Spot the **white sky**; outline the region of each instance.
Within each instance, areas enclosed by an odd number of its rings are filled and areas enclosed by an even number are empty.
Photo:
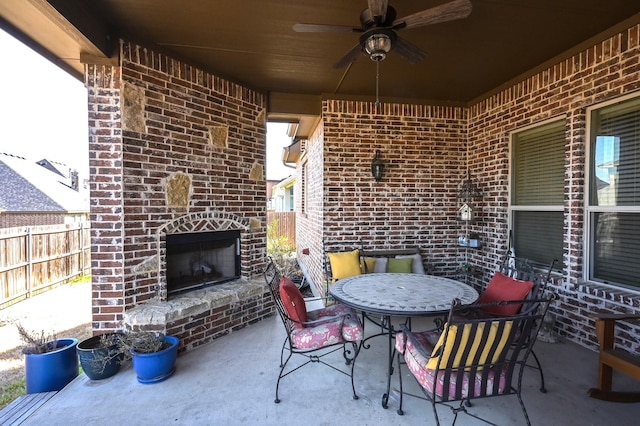
[[[18,155],[34,161],[45,158],[63,163],[78,170],[83,177],[88,177],[88,155],[87,92],[82,82],[76,79],[5,32],[0,29],[0,53],[4,59],[0,69],[0,152]],[[287,125],[280,123],[269,123],[267,127],[267,162],[266,171],[267,179],[281,180],[294,173],[294,169],[285,167],[281,162],[282,148],[291,144],[291,140],[286,134]]]
[[[0,69],[0,151],[21,156],[36,161],[45,158],[63,163],[78,170],[86,177],[88,170],[87,93],[82,83],[65,72],[0,29],[0,51],[4,61]]]
[[[281,180],[295,173],[295,169],[284,166],[282,162],[282,148],[290,145],[292,142],[291,138],[286,135],[288,125],[285,123],[268,123],[267,128],[267,137],[266,172],[267,180]]]

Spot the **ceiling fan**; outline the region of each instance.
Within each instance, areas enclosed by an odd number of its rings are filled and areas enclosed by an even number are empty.
[[[384,60],[388,52],[392,49],[410,63],[418,63],[426,57],[425,52],[397,35],[396,31],[414,28],[465,18],[471,13],[472,7],[470,0],[454,0],[435,7],[420,11],[397,20],[395,8],[388,5],[388,0],[368,0],[368,8],[363,11],[360,16],[361,27],[354,27],[338,25],[299,23],[292,26],[295,32],[350,32],[361,33],[358,43],[338,61],[334,64],[334,68],[341,68],[353,62],[360,53],[364,53],[372,60],[378,62]]]

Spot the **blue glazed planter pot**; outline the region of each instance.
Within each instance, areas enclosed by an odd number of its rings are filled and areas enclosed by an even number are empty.
[[[61,390],[78,375],[79,371],[78,365],[77,348],[78,340],[74,338],[67,338],[57,340],[57,349],[51,352],[39,354],[25,354],[25,369],[26,391],[28,394]]]
[[[164,336],[164,342],[170,343],[170,347],[154,353],[138,353],[131,349],[133,369],[136,373],[138,382],[146,384],[156,383],[164,380],[171,376],[175,370],[174,366],[177,358],[177,352],[179,340],[176,336]]]

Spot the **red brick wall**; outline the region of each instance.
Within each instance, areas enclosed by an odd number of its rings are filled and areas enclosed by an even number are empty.
[[[24,213],[2,212],[0,215],[0,228],[22,227],[29,226],[54,225],[63,224],[72,222],[88,220],[88,215],[84,214],[49,213]]]
[[[438,259],[454,257],[456,251],[448,236],[455,226],[455,198],[451,198],[465,173],[465,152],[466,118],[464,109],[452,107],[434,107],[392,104],[383,106],[384,110],[377,113],[374,103],[359,103],[347,101],[326,101],[323,106],[324,126],[324,234],[326,250],[343,250],[362,246],[367,249],[379,249],[419,245],[424,252],[425,259],[441,270],[450,267]],[[383,179],[377,183],[371,173],[371,164],[376,150],[381,150],[381,159],[385,165]]]
[[[252,324],[274,314],[274,305],[270,292],[262,295],[236,301],[206,310],[198,314],[167,324],[167,328],[162,331],[169,335],[181,336],[180,348],[191,350],[210,341]]]
[[[586,107],[640,89],[640,26],[634,26],[628,30],[592,47],[529,78],[464,108],[395,104],[382,104],[383,111],[377,112],[373,103],[331,100],[323,102],[323,124],[308,142],[303,157],[314,170],[308,172],[315,180],[307,202],[314,209],[298,220],[298,249],[311,247],[312,257],[299,254],[319,290],[324,288],[322,270],[325,250],[345,250],[361,247],[372,249],[420,245],[425,262],[432,264],[437,275],[452,275],[461,261],[468,261],[482,268],[483,278],[471,282],[480,288],[487,282],[507,248],[508,238],[507,208],[508,200],[509,135],[511,131],[555,117],[566,117],[567,127],[565,189],[565,270],[555,276],[551,288],[561,296],[550,311],[558,318],[557,331],[567,338],[589,347],[596,347],[595,333],[588,313],[600,311],[622,312],[637,311],[640,307],[639,292],[588,283],[583,281],[584,189],[584,170],[586,146]],[[481,220],[468,231],[479,231],[484,245],[481,250],[462,250],[454,245],[461,230],[455,222],[457,187],[465,177],[467,167],[484,195],[478,206]],[[619,343],[640,353],[639,327],[629,326],[618,338]],[[376,149],[380,149],[386,168],[382,182],[375,182],[368,169]]]
[[[241,247],[242,277],[248,279],[261,274],[266,254],[266,201],[264,172],[266,129],[266,97],[262,94],[217,77],[184,63],[135,44],[122,42],[120,67],[87,66],[86,81],[89,92],[92,245],[94,331],[116,329],[125,310],[148,300],[165,298],[163,225],[174,223],[183,217],[198,218],[198,213],[205,217],[242,218],[233,225],[242,230]],[[144,91],[144,131],[123,130],[121,96],[125,83]],[[180,171],[191,178],[190,200],[186,208],[169,206],[166,189],[167,179]],[[210,143],[209,127],[226,127],[229,132],[225,146]]]
[[[301,167],[299,167],[294,191],[295,195],[296,227],[297,254],[299,262],[303,264],[311,279],[311,283],[315,288],[315,294],[323,294],[323,266],[322,261],[324,253],[323,240],[323,195],[324,191],[323,146],[323,135],[324,127],[321,123],[304,145],[304,154],[301,160]],[[309,255],[302,254],[301,249],[309,249]],[[304,172],[300,172],[303,167]]]
[[[485,231],[487,245],[476,262],[488,268],[494,265],[495,261],[505,248],[507,228],[509,145],[509,132],[552,118],[566,118],[565,175],[565,200],[564,261],[567,266],[561,276],[557,276],[553,288],[562,297],[550,308],[558,320],[558,328],[562,335],[583,345],[593,347],[596,343],[592,320],[588,317],[589,313],[598,311],[617,312],[637,311],[640,307],[640,297],[637,293],[590,283],[583,281],[584,241],[585,160],[587,139],[586,108],[640,89],[640,26],[633,27],[613,37],[469,107],[469,166],[483,188],[488,188],[482,201],[484,213],[495,226]],[[640,347],[637,337],[640,333],[639,327],[629,329],[619,339],[620,343],[640,353]]]
[[[419,246],[425,262],[434,267],[437,273],[451,275],[464,259],[464,253],[455,244],[459,230],[455,217],[457,209],[455,194],[466,173],[466,143],[467,123],[466,110],[462,108],[396,104],[383,104],[381,112],[376,110],[375,104],[352,101],[328,100],[323,103],[323,124],[308,142],[302,162],[308,162],[310,188],[307,195],[308,213],[298,219],[298,248],[310,248],[311,256],[299,255],[319,291],[323,288],[324,255],[326,251],[351,250],[355,248],[380,249]],[[380,150],[385,169],[382,181],[376,182],[371,173],[371,166],[376,150]],[[298,186],[296,194],[302,193]]]

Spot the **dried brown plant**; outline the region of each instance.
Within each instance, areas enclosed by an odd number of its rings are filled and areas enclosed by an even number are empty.
[[[21,339],[24,343],[22,351],[25,354],[40,354],[50,352],[58,349],[56,333],[47,334],[43,329],[40,333],[25,329],[20,323],[16,323],[16,326]]]

